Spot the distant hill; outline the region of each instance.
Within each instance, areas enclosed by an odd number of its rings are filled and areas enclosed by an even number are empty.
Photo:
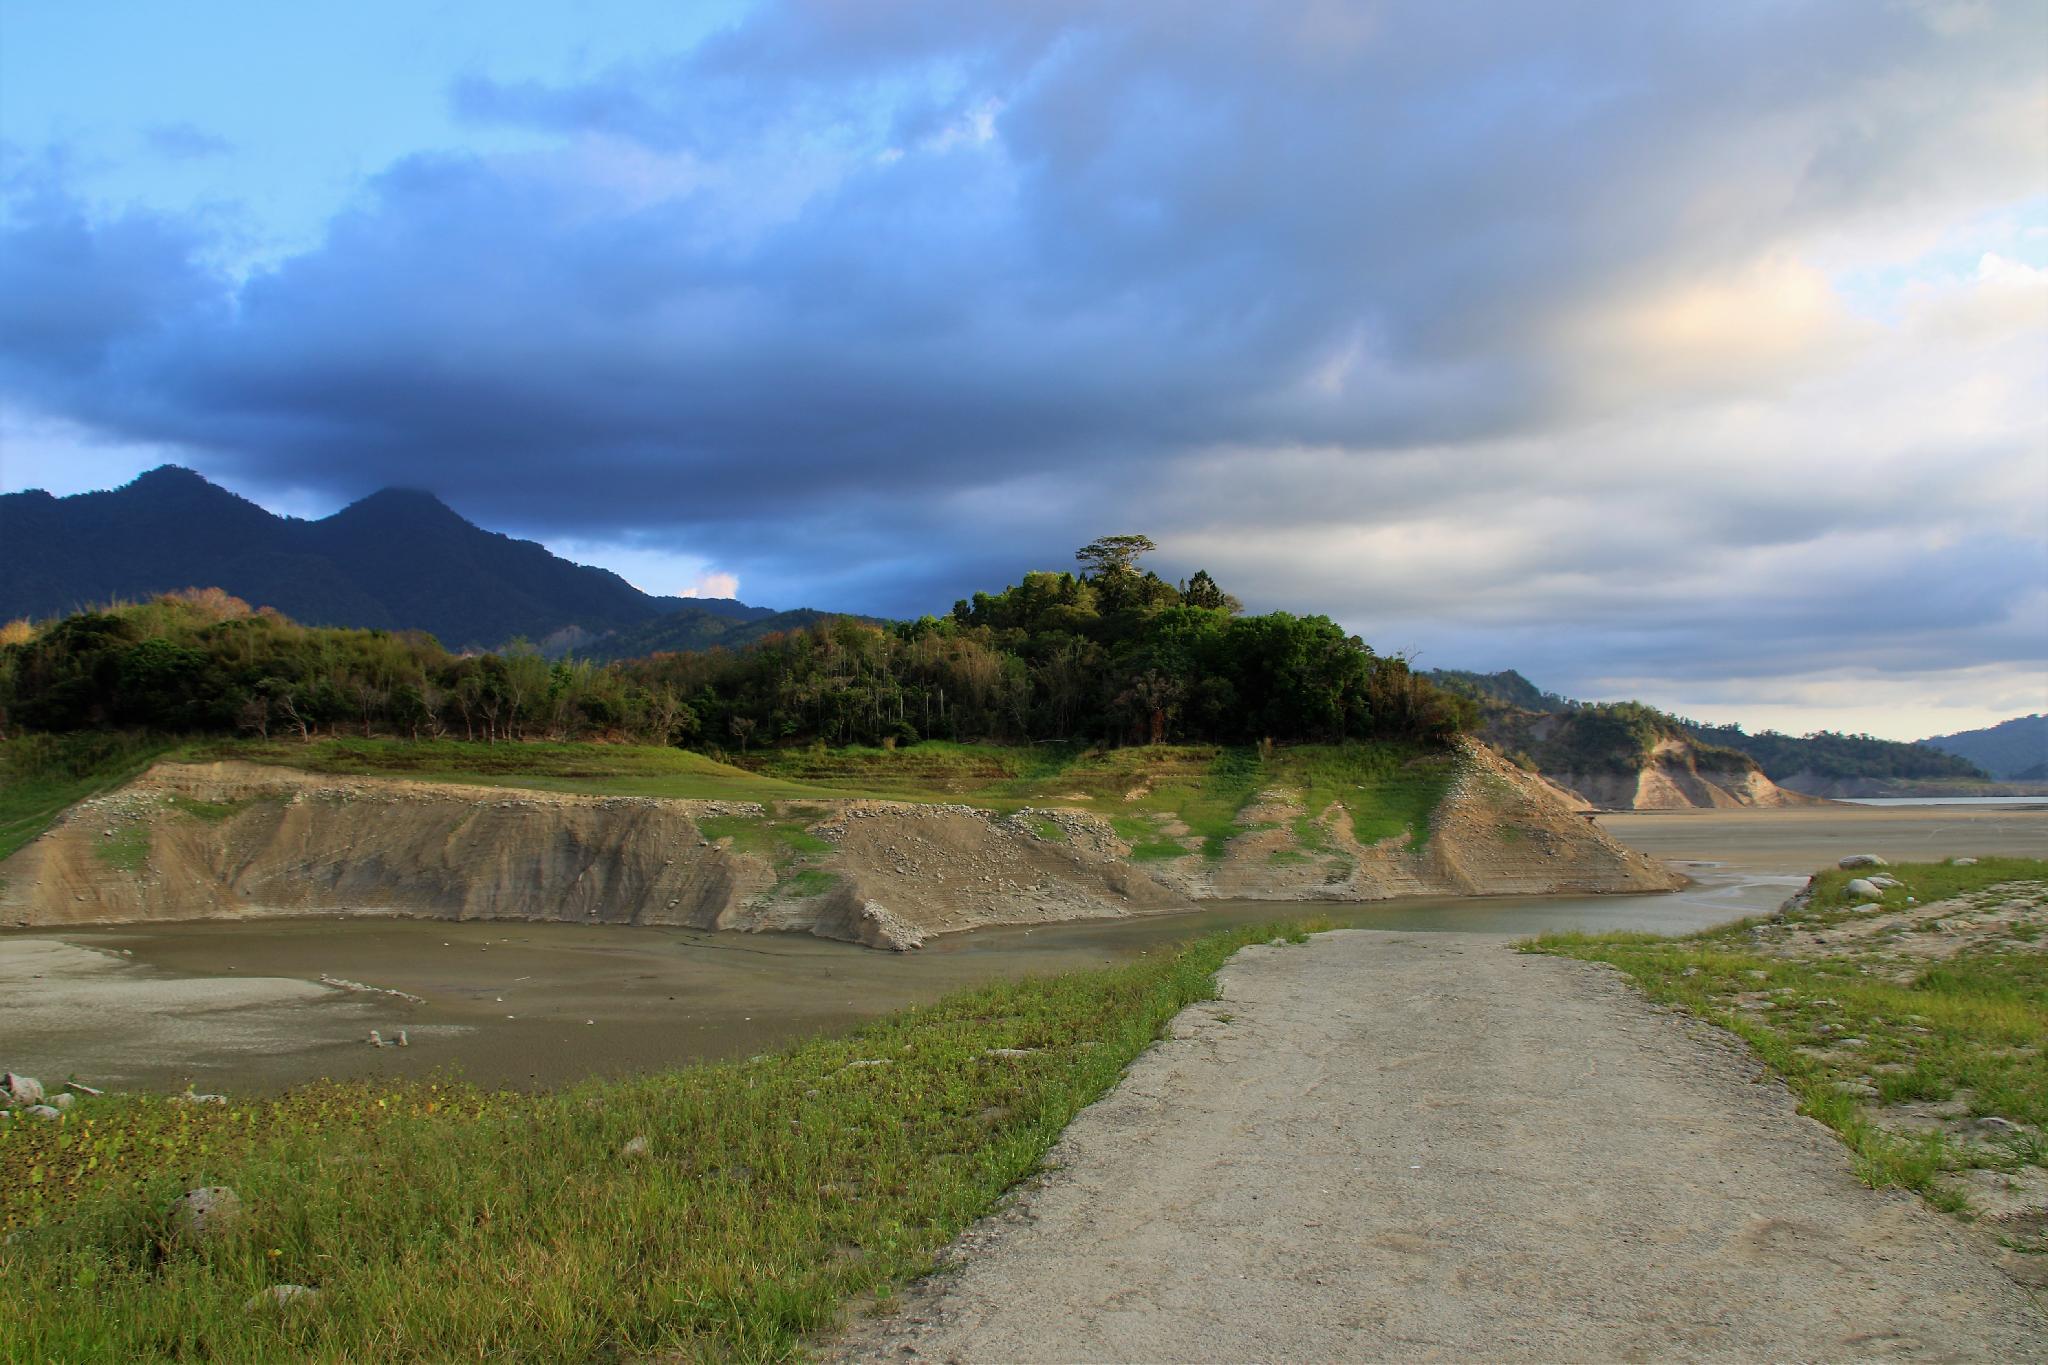
[[[1768,730],[1750,734],[1738,726],[1711,726],[1688,721],[1689,730],[1705,740],[1751,754],[1774,780],[1801,790],[1832,796],[1878,794],[1896,784],[1989,781],[1989,774],[1967,760],[1910,743],[1825,731],[1795,737]]]
[[[1541,689],[1513,669],[1487,674],[1459,670],[1437,669],[1428,675],[1438,685],[1473,697],[1484,702],[1496,702],[1534,712],[1557,714],[1573,709],[1580,704],[1558,694]]]
[[[1438,670],[1428,675],[1432,683],[1478,700],[1481,711],[1480,737],[1593,806],[1609,809],[1673,809],[1797,805],[1808,798],[1779,789],[1748,754],[1695,737],[1679,719],[1640,703],[1585,704],[1542,690],[1513,670],[1490,674]]]
[[[818,622],[836,619],[836,614],[809,609],[770,613],[742,619],[704,608],[689,607],[571,648],[574,656],[600,662],[641,658],[661,653],[685,653],[717,648],[737,649],[781,632],[806,628]],[[872,623],[872,618],[856,617],[851,618]]]
[[[117,489],[59,498],[38,490],[0,496],[0,620],[49,618],[117,599],[139,599],[187,587],[215,587],[308,624],[427,631],[451,649],[492,648],[522,635],[552,652],[679,613],[744,623],[777,614],[733,600],[659,597],[644,593],[610,571],[565,561],[538,544],[479,529],[429,493],[395,489],[375,493],[322,520],[280,517],[184,468],[164,465]]]
[[[2008,781],[2048,781],[2048,714],[2034,714],[2008,720],[1991,727],[1921,740],[1918,744],[1971,762],[1996,778]]]

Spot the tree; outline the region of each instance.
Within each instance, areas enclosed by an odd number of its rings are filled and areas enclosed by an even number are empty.
[[[1076,559],[1096,577],[1115,577],[1135,572],[1138,558],[1158,548],[1152,540],[1142,534],[1120,534],[1100,538],[1076,551]]]
[[[1200,608],[1225,610],[1234,615],[1242,611],[1242,603],[1234,597],[1224,592],[1206,570],[1198,570],[1191,579],[1178,587],[1183,605]]]

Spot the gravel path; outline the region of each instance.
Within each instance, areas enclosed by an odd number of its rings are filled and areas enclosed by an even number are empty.
[[[897,1317],[863,1323],[839,1347],[841,1359],[1000,1361],[1482,1359],[2048,1359],[2048,1316],[1913,1196],[1859,1185],[1844,1149],[1724,1034],[1652,1007],[1604,966],[1514,954],[1496,937],[1342,930],[1294,947],[1249,948],[1225,969],[1223,999],[1183,1013],[1170,1041],[1141,1057],[1117,1091],[1079,1117],[1053,1155],[1059,1171],[961,1240],[945,1273],[913,1291]]]

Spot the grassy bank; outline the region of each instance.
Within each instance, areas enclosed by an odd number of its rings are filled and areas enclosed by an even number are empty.
[[[45,830],[70,805],[127,782],[174,747],[169,741],[119,733],[90,732],[71,735],[30,735],[0,741],[0,859],[4,859]]]
[[[1269,926],[1208,938],[1134,967],[1000,984],[765,1058],[535,1096],[485,1093],[457,1085],[316,1086],[270,1101],[190,1108],[137,1097],[87,1101],[56,1123],[0,1126],[0,1221],[19,1235],[0,1245],[0,1339],[10,1357],[34,1359],[604,1359],[666,1353],[705,1358],[785,1359],[855,1298],[887,1294],[1038,1162],[1060,1132],[1187,1003],[1214,996],[1213,973],[1238,946],[1275,935]],[[248,1206],[234,1231],[197,1250],[168,1237],[164,1209],[185,1188],[229,1184]],[[318,1287],[318,1300],[245,1312],[250,1296],[280,1282]]]
[[[1988,857],[1972,865],[1918,864],[1878,869],[1901,882],[1877,901],[1847,893],[1850,880],[1871,872],[1829,870],[1816,878],[1807,900],[1782,914],[1676,940],[1634,934],[1542,936],[1530,949],[1614,964],[1653,998],[1712,1021],[1743,1037],[1798,1095],[1802,1110],[1832,1127],[1856,1154],[1859,1172],[1870,1185],[1910,1187],[1952,1211],[1968,1206],[1972,1171],[2013,1173],[2048,1164],[2048,1061],[2042,1053],[2048,1030],[2048,861]],[[2003,1118],[2013,1129],[1978,1121]],[[2020,1239],[2039,1243],[2039,1227]]]
[[[224,741],[193,746],[185,757],[242,759],[340,775],[403,777],[580,792],[775,803],[853,797],[925,802],[965,802],[997,811],[1052,805],[1089,809],[1112,819],[1142,859],[1222,855],[1224,843],[1245,831],[1239,816],[1264,790],[1283,790],[1304,806],[1295,831],[1308,847],[1321,846],[1320,820],[1332,804],[1342,804],[1361,843],[1404,835],[1415,847],[1426,841],[1430,816],[1448,789],[1456,760],[1446,751],[1401,742],[1287,746],[1270,751],[1209,745],[1161,745],[1097,750],[1075,745],[998,746],[928,742],[893,750],[857,747],[766,750],[726,762],[683,750],[617,745],[329,739],[312,743]]]

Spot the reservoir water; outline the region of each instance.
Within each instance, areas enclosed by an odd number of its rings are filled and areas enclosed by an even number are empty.
[[[1687,932],[1774,909],[1819,864],[1858,850],[1900,859],[1974,853],[2048,854],[2048,811],[1872,811],[1831,807],[1778,812],[1713,812],[1605,817],[1617,837],[1667,859],[1696,883],[1672,895],[1420,899],[1357,903],[1212,902],[1189,914],[992,929],[938,938],[916,953],[890,954],[804,936],[482,921],[455,923],[362,917],[15,930],[0,935],[0,1066],[122,1089],[265,1092],[319,1077],[460,1075],[483,1085],[529,1087],[755,1053],[997,978],[1077,970],[1138,959],[1215,928],[1303,919],[1420,933],[1451,930],[1515,937],[1551,930]],[[368,1046],[370,1029],[389,1039],[405,1029],[407,1048]]]

